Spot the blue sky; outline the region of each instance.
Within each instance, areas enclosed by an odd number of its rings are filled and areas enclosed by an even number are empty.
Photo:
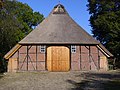
[[[52,10],[54,6],[58,4],[59,2],[60,1],[61,4],[64,5],[69,14],[81,27],[89,33],[91,34],[91,28],[89,22],[89,20],[88,22],[90,16],[88,10],[87,12],[87,8],[86,5],[88,4],[87,0],[21,0],[17,0],[24,3],[26,3],[35,11],[37,11],[44,15],[46,18]]]

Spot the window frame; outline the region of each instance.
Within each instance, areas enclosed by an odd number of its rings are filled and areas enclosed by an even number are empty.
[[[45,53],[46,51],[46,46],[44,45],[40,45],[40,53]]]
[[[76,45],[71,45],[71,53],[76,53]]]

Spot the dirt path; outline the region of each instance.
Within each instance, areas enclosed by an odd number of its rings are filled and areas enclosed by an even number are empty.
[[[93,72],[81,72],[75,71],[77,72],[35,72],[17,73],[6,73],[6,75],[0,75],[0,90],[108,90],[104,87],[108,87],[107,84],[109,81],[118,80],[120,80],[120,73],[118,72],[109,72],[105,73]],[[120,83],[117,86],[117,88],[120,88]],[[109,90],[118,90],[113,88]],[[116,87],[116,84],[115,85]]]

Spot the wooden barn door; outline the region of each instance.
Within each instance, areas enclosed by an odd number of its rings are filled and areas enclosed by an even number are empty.
[[[17,72],[17,58],[10,58],[8,62],[8,72]]]
[[[100,59],[100,70],[107,71],[108,69],[108,65],[107,58],[105,56],[101,56]]]
[[[70,55],[69,48],[62,46],[51,46],[53,47],[48,47],[47,50],[47,67],[48,71],[69,71],[70,67]]]

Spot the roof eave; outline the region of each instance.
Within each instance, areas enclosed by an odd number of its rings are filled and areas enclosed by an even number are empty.
[[[75,42],[32,42],[26,43],[28,42],[23,42],[18,44],[23,45],[42,45],[40,44],[44,45],[42,44],[47,45],[54,45],[52,44],[56,45],[54,44],[59,45],[57,44],[62,45],[67,45],[65,44],[72,45],[74,44],[79,45],[98,45],[100,43],[87,43],[83,42],[85,43]]]
[[[22,45],[18,44],[16,44],[4,57],[5,59],[9,59],[19,48],[21,48]]]
[[[115,56],[107,50],[102,44],[97,45],[97,47],[109,58]]]

